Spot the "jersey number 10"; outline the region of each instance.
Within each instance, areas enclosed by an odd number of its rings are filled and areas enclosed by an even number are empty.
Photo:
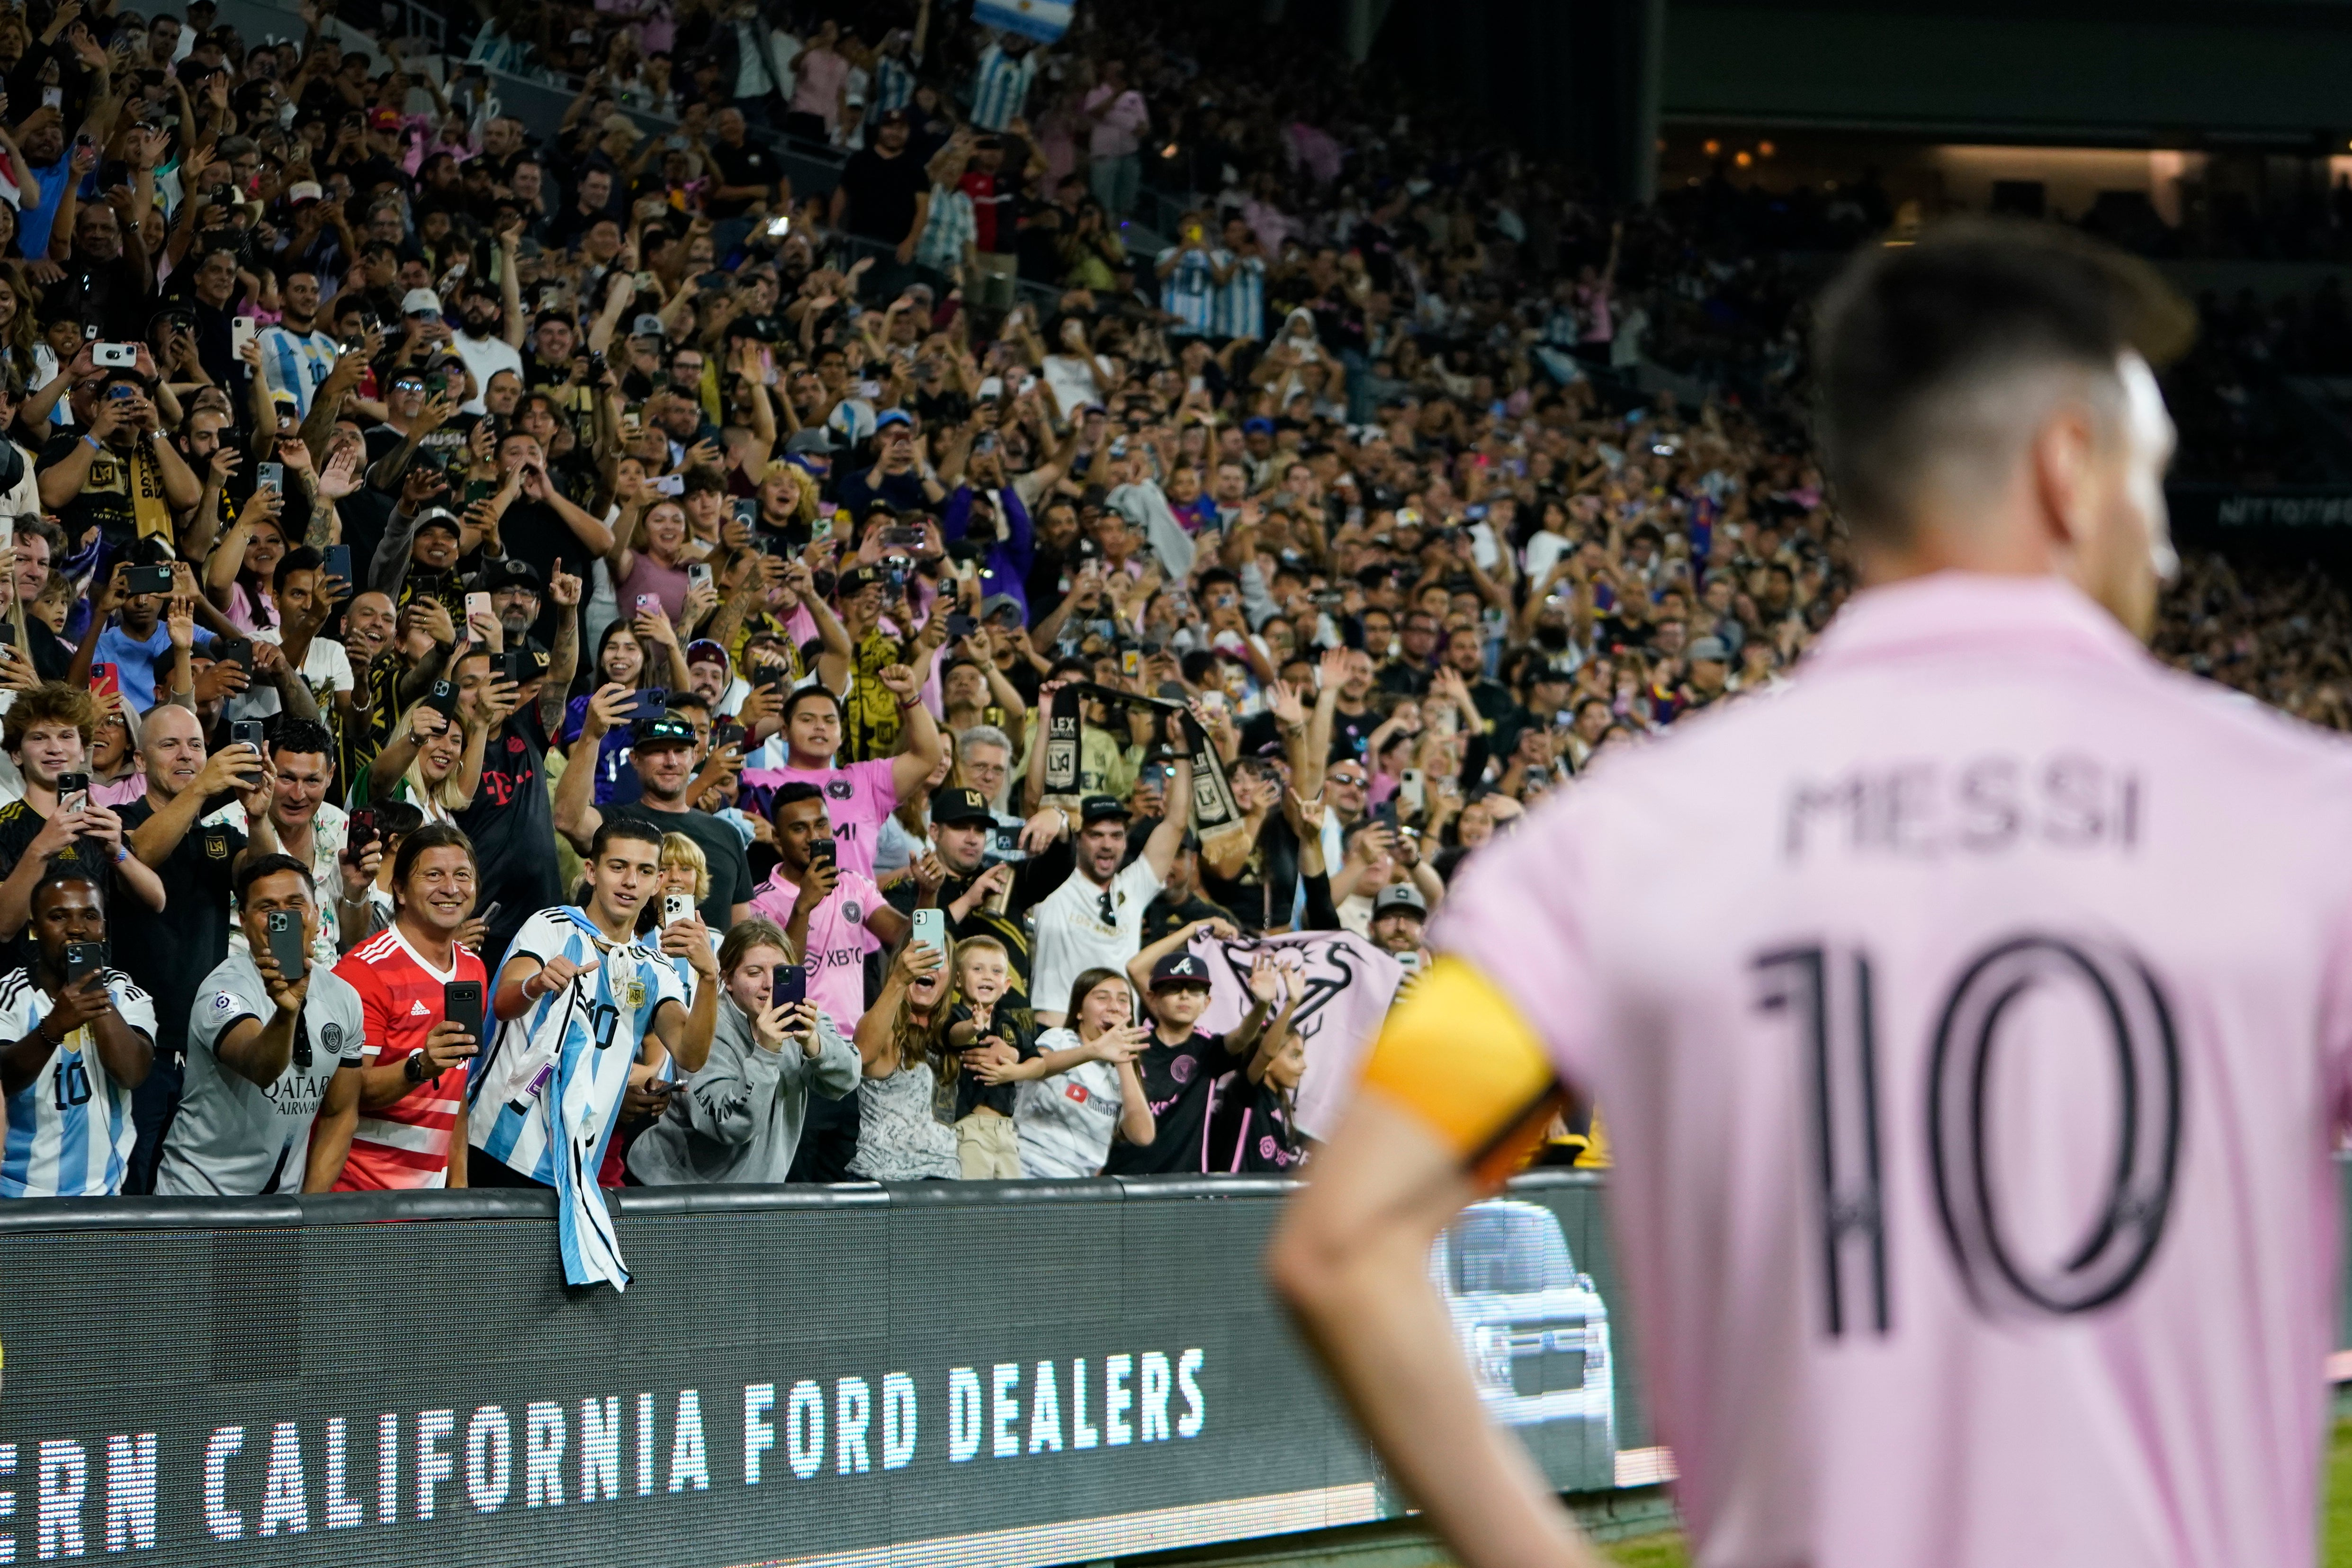
[[[1945,1241],[1972,1300],[1986,1312],[2068,1315],[2115,1302],[2132,1288],[2157,1249],[2168,1210],[2181,1129],[2181,1066],[2172,1011],[2154,974],[2136,956],[2110,942],[2027,933],[1993,943],[1961,964],[1937,1008],[1925,1110],[1930,1171]],[[1866,950],[1812,946],[1770,951],[1752,961],[1762,984],[1759,1009],[1790,1019],[1807,1061],[1829,1333],[1835,1337],[1863,1321],[1882,1334],[1891,1326],[1873,964]],[[2121,1118],[2108,1184],[2078,1246],[2054,1261],[2024,1259],[2003,1233],[1993,1191],[1987,1112],[2004,1016],[2012,1004],[2041,987],[2074,987],[2104,1021]]]

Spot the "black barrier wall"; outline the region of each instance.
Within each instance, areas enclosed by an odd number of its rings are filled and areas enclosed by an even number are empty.
[[[0,1205],[0,1563],[106,1556],[184,1564],[726,1565],[846,1560],[892,1547],[898,1561],[1045,1564],[1360,1521],[1399,1511],[1265,1291],[1258,1262],[1286,1185],[1246,1179],[625,1192],[616,1204],[619,1238],[635,1278],[625,1293],[562,1287],[550,1198],[492,1192],[205,1202],[77,1201]],[[1532,1177],[1480,1211],[1436,1261],[1497,1414],[1513,1422],[1564,1490],[1611,1486],[1648,1440],[1633,1385],[1593,1177]]]

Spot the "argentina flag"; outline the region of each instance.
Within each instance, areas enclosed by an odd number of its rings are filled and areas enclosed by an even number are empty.
[[[1073,12],[1072,0],[975,0],[973,21],[981,26],[1020,34],[1045,44],[1058,40],[1069,28]]]

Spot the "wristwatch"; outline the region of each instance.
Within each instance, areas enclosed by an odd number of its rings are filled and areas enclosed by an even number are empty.
[[[423,1084],[433,1075],[430,1071],[429,1059],[424,1047],[413,1048],[404,1064],[404,1071],[406,1081],[413,1084]]]

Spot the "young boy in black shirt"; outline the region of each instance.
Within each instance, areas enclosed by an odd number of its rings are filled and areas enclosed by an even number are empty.
[[[1003,945],[992,937],[974,935],[955,944],[956,1001],[950,1013],[945,1043],[952,1054],[953,1118],[963,1179],[1018,1178],[1022,1174],[1013,1119],[1016,1083],[983,1083],[967,1056],[977,1057],[984,1051],[1010,1051],[1003,1065],[1037,1056],[1034,1024],[1026,1009],[1003,1004],[1011,976],[1010,957]]]

